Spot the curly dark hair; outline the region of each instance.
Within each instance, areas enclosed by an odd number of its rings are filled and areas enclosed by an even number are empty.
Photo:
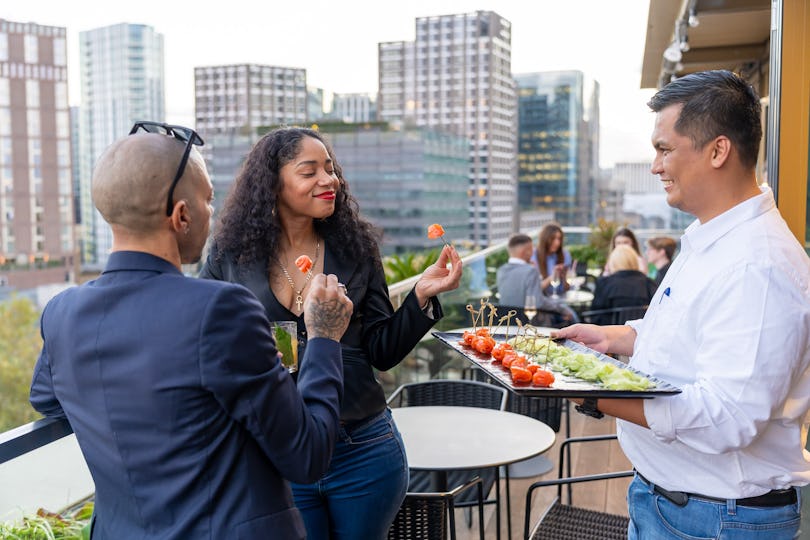
[[[302,140],[307,136],[323,143],[332,161],[339,182],[333,214],[323,219],[316,219],[314,224],[317,234],[329,242],[330,248],[342,257],[369,258],[379,265],[378,233],[369,222],[360,217],[357,201],[351,194],[330,144],[315,130],[297,127],[282,127],[267,133],[256,143],[248,155],[234,182],[222,208],[214,236],[220,254],[230,253],[240,265],[263,260],[269,267],[278,250],[282,227],[275,208],[283,185],[279,171],[300,152]]]

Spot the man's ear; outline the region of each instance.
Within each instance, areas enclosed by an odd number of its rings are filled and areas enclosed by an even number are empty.
[[[188,234],[191,221],[188,206],[184,199],[181,199],[175,203],[171,216],[169,218],[171,226],[175,233]]]
[[[714,168],[721,168],[730,157],[732,146],[732,144],[729,138],[725,136],[719,136],[710,143],[711,149],[711,163]]]

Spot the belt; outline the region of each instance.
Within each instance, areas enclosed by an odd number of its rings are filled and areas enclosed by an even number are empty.
[[[760,507],[776,507],[785,506],[797,503],[797,494],[795,488],[788,488],[779,490],[772,490],[762,495],[734,500],[737,506]],[[653,487],[653,491],[675,504],[679,506],[685,506],[690,498],[700,499],[712,502],[726,504],[728,500],[692,493],[666,490],[659,486],[652,483],[637,471],[636,472],[637,476],[646,484]]]

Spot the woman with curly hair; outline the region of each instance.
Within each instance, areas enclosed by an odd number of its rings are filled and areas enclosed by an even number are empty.
[[[399,364],[443,314],[436,294],[459,287],[462,263],[454,248],[445,245],[436,263],[427,269],[395,313],[389,298],[375,231],[370,223],[362,219],[330,146],[317,131],[293,127],[276,129],[265,135],[251,150],[223,206],[208,258],[199,276],[239,283],[250,289],[264,306],[270,320],[297,320],[299,348],[304,349],[307,337],[302,310],[311,276],[320,272],[338,275],[355,307],[349,325],[341,341],[344,366],[344,392],[341,410],[342,427],[328,472],[318,482],[308,485],[292,484],[296,505],[303,518],[309,539],[383,539],[407,491],[408,469],[403,443],[387,407],[383,390],[374,377],[373,368],[385,371]],[[304,274],[293,263],[301,255],[309,255],[314,265]]]

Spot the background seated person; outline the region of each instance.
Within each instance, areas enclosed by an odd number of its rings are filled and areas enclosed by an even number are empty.
[[[616,270],[610,267],[610,254],[618,245],[625,245],[631,247],[634,251],[637,262],[637,269],[646,275],[648,270],[647,263],[640,253],[640,246],[636,237],[632,230],[626,227],[621,227],[616,230],[611,240],[610,249],[608,256],[608,260],[602,273],[603,277],[609,275]]]
[[[551,326],[560,327],[578,321],[575,313],[567,306],[544,295],[541,289],[541,278],[537,267],[530,262],[533,249],[532,240],[527,234],[515,234],[510,237],[507,247],[510,256],[507,263],[498,268],[496,276],[496,281],[499,298],[498,305],[520,308],[525,307],[527,297],[534,297],[538,313],[530,323],[540,326]],[[499,311],[500,316],[507,314]],[[521,315],[523,310],[518,310]]]
[[[608,264],[613,270],[612,274],[600,278],[597,282],[594,297],[591,306],[591,310],[599,310],[612,308],[648,305],[656,289],[656,284],[638,269],[637,255],[634,249],[627,245],[617,245],[611,253],[608,260]],[[612,324],[612,318],[608,315],[594,317],[593,322],[597,324]]]
[[[655,275],[651,276],[655,281],[657,286],[660,285],[670,266],[675,253],[677,244],[674,239],[667,237],[655,237],[650,239],[646,243],[646,250],[645,255],[647,262],[655,266],[656,270]]]
[[[532,255],[531,262],[537,265],[542,278],[541,288],[546,296],[561,296],[570,288],[566,278],[567,270],[572,264],[572,258],[570,252],[564,248],[564,233],[560,225],[554,221],[544,225],[539,232],[537,248]]]

